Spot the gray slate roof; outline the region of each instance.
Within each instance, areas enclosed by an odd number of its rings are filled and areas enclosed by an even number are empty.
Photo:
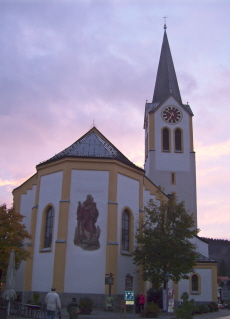
[[[129,165],[142,170],[142,169],[137,166],[133,163],[126,157],[111,143],[94,127],[83,136],[71,145],[46,161],[42,162],[37,166],[47,163],[58,160],[62,158],[69,157],[75,157],[94,158],[115,159]]]
[[[170,49],[168,40],[167,35],[165,29],[163,40],[160,57],[155,85],[154,93],[152,103],[158,102],[162,102],[171,94],[173,94],[181,104],[182,102],[180,92],[175,71],[173,62]]]
[[[206,262],[211,263],[218,263],[216,261],[207,257],[206,257],[203,255],[199,253],[197,253],[197,259],[196,257],[197,262],[202,262],[200,263],[204,262],[205,264],[205,262],[208,263]]]

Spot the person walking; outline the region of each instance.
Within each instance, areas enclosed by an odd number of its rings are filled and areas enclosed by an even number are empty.
[[[58,308],[59,313],[61,310],[61,304],[59,296],[55,291],[56,290],[55,288],[51,288],[51,291],[46,295],[45,302],[47,306],[46,317],[46,319],[54,319],[55,313]]]
[[[141,292],[139,301],[140,305],[140,310],[142,314],[144,310],[145,298],[144,294]]]
[[[76,298],[72,298],[72,300],[68,306],[67,307],[67,311],[69,314],[69,318],[72,319],[77,319],[78,317],[79,312],[80,314],[80,308],[77,302]]]
[[[140,295],[138,294],[136,294],[135,299],[135,310],[136,314],[139,314],[140,312]]]

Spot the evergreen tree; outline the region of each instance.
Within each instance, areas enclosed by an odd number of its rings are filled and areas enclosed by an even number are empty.
[[[195,245],[191,243],[190,239],[197,235],[199,230],[194,229],[195,223],[192,215],[189,215],[186,211],[183,202],[178,203],[173,200],[159,204],[152,200],[150,200],[144,210],[144,218],[139,222],[136,234],[137,246],[133,254],[134,255],[133,260],[134,264],[141,266],[141,273],[144,280],[152,282],[156,288],[164,284],[165,289],[168,278],[167,278],[170,273],[170,279],[177,283],[181,278],[188,279],[188,274],[192,272],[193,268],[196,264],[196,259],[197,255]]]
[[[228,276],[229,270],[228,272],[228,267],[224,259],[223,258],[219,264],[218,262],[218,275],[221,276]]]

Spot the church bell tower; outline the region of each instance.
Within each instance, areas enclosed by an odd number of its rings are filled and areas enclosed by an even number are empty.
[[[166,194],[173,194],[180,201],[184,201],[186,210],[194,216],[197,228],[196,179],[195,156],[193,141],[193,129],[192,122],[193,112],[188,104],[183,104],[182,101],[169,45],[165,24],[163,40],[154,91],[152,102],[145,105],[144,125],[145,135],[145,169],[147,177],[158,186],[163,187]]]

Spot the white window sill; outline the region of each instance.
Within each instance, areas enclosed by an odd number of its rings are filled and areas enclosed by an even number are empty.
[[[51,248],[44,248],[39,251],[41,252],[51,252]]]
[[[126,251],[122,250],[122,255],[126,255],[131,256],[132,254],[128,251]]]

